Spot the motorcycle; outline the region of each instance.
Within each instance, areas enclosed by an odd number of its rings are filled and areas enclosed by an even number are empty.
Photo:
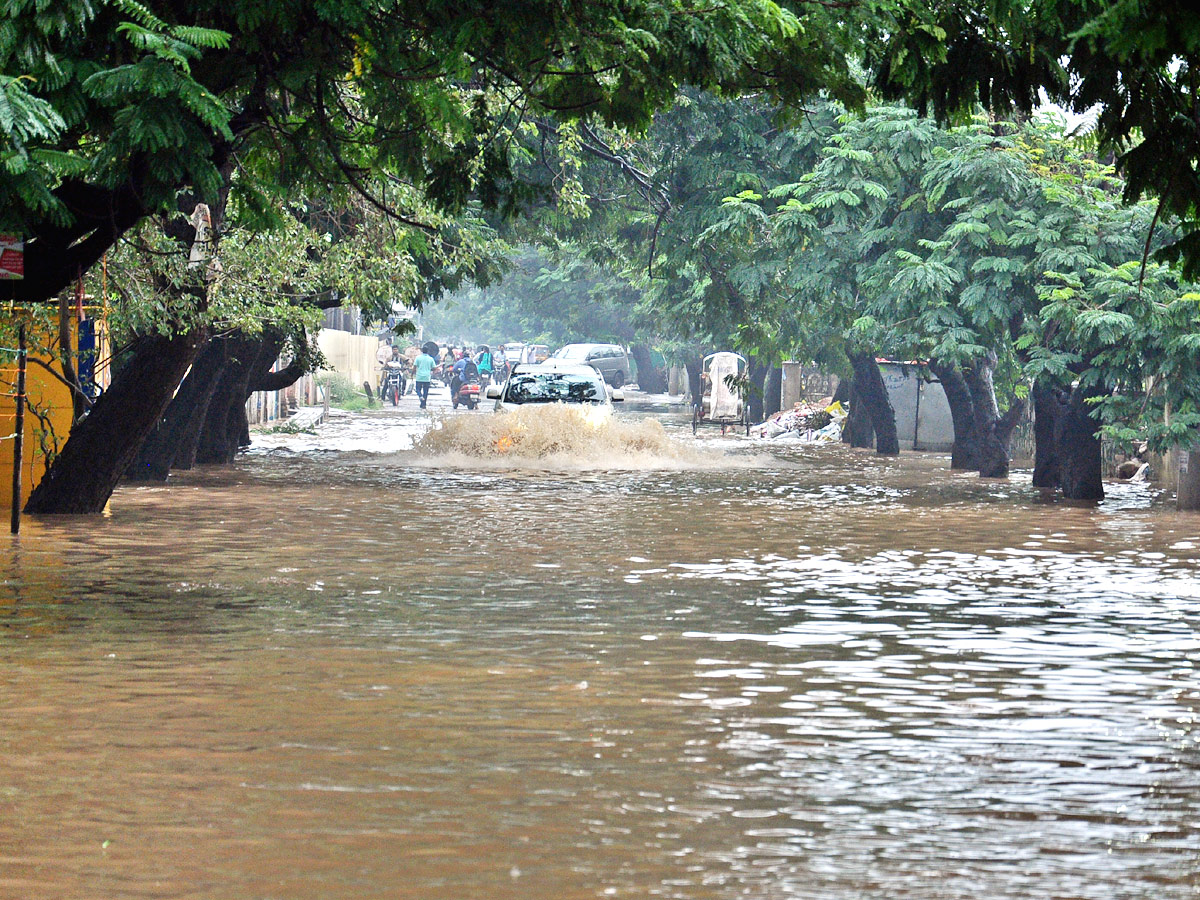
[[[451,384],[451,400],[453,409],[457,409],[460,404],[465,405],[468,409],[473,410],[477,408],[483,389],[480,378],[478,374],[469,374],[460,379],[456,377]]]
[[[398,404],[398,400],[406,392],[406,379],[402,363],[395,360],[390,360],[385,363],[383,377],[380,392],[382,398],[389,398],[394,406]]]

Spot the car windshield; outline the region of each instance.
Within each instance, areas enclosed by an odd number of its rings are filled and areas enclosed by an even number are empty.
[[[503,402],[515,404],[563,402],[570,403],[602,403],[606,398],[605,387],[596,377],[581,373],[559,372],[518,372],[509,379]]]

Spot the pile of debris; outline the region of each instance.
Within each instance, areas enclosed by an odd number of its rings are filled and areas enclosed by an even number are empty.
[[[828,397],[814,403],[796,403],[792,409],[780,411],[758,425],[752,427],[752,433],[765,439],[807,443],[830,442],[840,441],[844,422],[848,414],[840,402],[834,402]]]
[[[1116,466],[1116,477],[1122,480],[1133,482],[1142,482],[1150,480],[1151,474],[1149,460],[1149,449],[1147,444],[1143,442],[1133,448],[1132,453]]]

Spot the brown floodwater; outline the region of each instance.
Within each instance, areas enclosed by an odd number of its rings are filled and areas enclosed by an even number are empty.
[[[481,458],[464,443],[411,449],[419,418],[404,408],[335,419],[316,435],[270,436],[232,467],[185,473],[164,486],[119,488],[105,517],[26,519],[0,568],[0,898],[416,899],[677,898],[1194,900],[1200,893],[1200,515],[1176,512],[1151,486],[1114,485],[1105,503],[1084,507],[1042,501],[1023,472],[1004,484],[946,472],[945,457],[908,454],[890,461],[832,446],[779,446],[684,429],[681,410],[647,402],[618,414],[629,435],[602,441],[584,427],[546,456]]]

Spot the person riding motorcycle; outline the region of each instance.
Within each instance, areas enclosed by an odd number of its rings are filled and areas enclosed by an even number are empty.
[[[451,396],[455,397],[464,381],[470,377],[479,375],[479,369],[477,365],[465,351],[462,356],[457,360],[452,368],[452,375],[450,385]]]
[[[493,369],[493,357],[488,345],[482,345],[480,352],[476,358],[475,362],[478,368],[478,372],[482,380],[486,383],[491,380]]]
[[[393,347],[389,357],[383,364],[383,373],[380,381],[379,392],[381,400],[390,395],[394,405],[406,391],[408,378],[408,367],[407,360],[400,353],[398,348]]]

